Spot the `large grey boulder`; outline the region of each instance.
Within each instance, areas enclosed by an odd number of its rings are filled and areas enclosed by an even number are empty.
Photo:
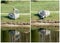
[[[42,11],[38,11],[40,12],[38,13],[40,17],[40,18],[44,18],[49,16],[50,15],[50,11],[46,10],[40,10]]]
[[[19,18],[19,14],[20,16],[19,11],[19,10],[15,8],[13,8],[13,13],[9,13],[8,17],[9,15],[9,18],[15,19]]]

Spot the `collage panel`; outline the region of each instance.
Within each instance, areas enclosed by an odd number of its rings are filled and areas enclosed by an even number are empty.
[[[24,27],[26,26],[22,27],[21,26],[19,27],[2,27],[1,30],[1,42],[30,42],[30,27]]]
[[[28,1],[4,1],[6,2],[2,1],[1,2],[1,20],[2,24],[10,24],[21,25],[22,23],[22,25],[26,24],[30,25],[30,2]]]
[[[57,0],[32,0],[31,5],[31,25],[32,23],[31,28],[31,41],[32,43],[35,42],[41,42],[43,43],[48,42],[46,43],[51,42],[57,42],[58,43],[59,41],[59,1]]]
[[[51,25],[53,26],[49,25],[42,25],[44,26],[40,25],[38,26],[36,25],[32,25],[31,30],[32,28],[31,33],[31,41],[34,42],[59,42],[59,26],[55,26]]]
[[[55,42],[59,43],[60,42],[59,39],[59,22],[60,24],[59,17],[59,0],[1,0],[1,4],[0,2],[1,6],[1,18],[0,16],[1,20],[1,42],[3,43],[4,42],[8,42],[6,43],[12,42],[12,43],[14,42],[21,43],[19,42],[24,43],[26,42],[27,43],[35,43],[33,42],[39,43],[43,43],[47,42],[47,43],[51,42]]]
[[[17,1],[13,0],[2,0],[4,1],[1,0],[1,42],[30,42],[30,1],[26,0],[15,0]]]
[[[45,23],[56,23],[54,22],[59,23],[59,2],[57,1],[38,1],[36,2],[31,2],[31,22],[38,22],[42,23],[40,22]]]

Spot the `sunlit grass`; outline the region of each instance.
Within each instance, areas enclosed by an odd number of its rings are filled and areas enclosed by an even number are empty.
[[[59,2],[57,1],[40,1],[38,2],[32,2],[31,7],[33,12],[34,11],[45,10],[54,11],[58,11],[59,9]]]
[[[4,23],[2,22],[7,23],[12,23],[10,22],[17,23],[21,23],[26,22],[30,22],[30,15],[29,14],[27,15],[19,15],[21,16],[17,19],[16,20],[8,18],[8,14],[1,14],[1,22]],[[24,14],[23,12],[22,14]]]
[[[46,20],[47,22],[47,20],[54,21],[58,21],[59,20],[59,16],[58,12],[56,13],[52,12],[50,15],[50,16],[47,17],[42,20]],[[32,13],[32,20],[41,20],[39,16],[36,16],[39,14],[35,13]]]
[[[6,4],[3,4],[2,2],[1,7],[1,12],[6,13],[12,12],[12,11],[14,7],[18,9],[20,13],[29,13],[30,11],[30,2],[28,1],[10,1]]]

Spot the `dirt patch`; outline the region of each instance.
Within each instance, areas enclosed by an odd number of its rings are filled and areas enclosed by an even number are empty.
[[[16,23],[12,22],[6,22],[8,23],[5,22],[0,23],[3,25],[3,24],[7,24],[18,25],[30,25],[30,23],[29,22],[25,22],[19,23],[21,22]]]
[[[44,20],[34,20],[30,21],[33,23],[37,22],[42,23],[59,23],[60,21],[54,21],[46,20],[48,21]]]
[[[57,23],[42,23],[34,22],[36,23],[32,23],[32,25],[37,26],[59,26],[59,24]]]

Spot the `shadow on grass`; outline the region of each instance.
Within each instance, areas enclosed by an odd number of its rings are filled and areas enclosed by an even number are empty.
[[[16,20],[11,18],[10,18],[7,16],[3,16],[0,18],[6,18],[10,20]]]
[[[34,16],[36,16],[40,19],[38,20],[42,19],[41,20],[45,18],[40,18],[42,17],[38,14],[34,14]]]

